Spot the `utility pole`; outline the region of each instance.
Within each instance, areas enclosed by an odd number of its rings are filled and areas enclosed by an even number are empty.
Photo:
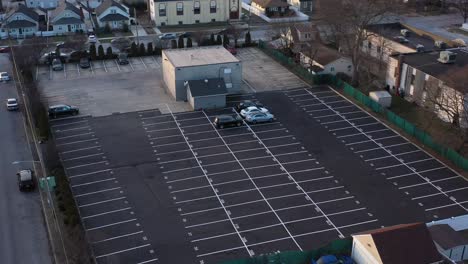
[[[136,8],[134,6],[134,14],[135,20],[135,24],[137,39],[137,45],[141,44],[139,42],[138,24],[136,12]]]

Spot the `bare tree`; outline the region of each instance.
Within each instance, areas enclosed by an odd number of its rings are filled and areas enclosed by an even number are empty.
[[[229,25],[229,26],[226,31],[227,34],[232,36],[234,40],[234,46],[238,47],[238,40],[242,37],[245,30],[241,28],[239,28],[234,25]]]
[[[361,46],[373,33],[366,30],[369,25],[376,24],[383,22],[399,11],[401,1],[395,0],[329,0],[325,2],[323,0],[320,6],[324,21],[327,26],[327,32],[331,35],[331,39],[335,42],[336,46],[340,48],[344,54],[351,58],[353,66],[352,83],[358,83],[359,79],[359,75],[363,54],[361,51]]]
[[[457,0],[454,4],[453,2],[453,7],[457,9],[460,14],[463,18],[464,23],[467,23],[468,17],[468,0]]]
[[[37,64],[41,56],[46,49],[46,45],[40,37],[33,37],[24,40],[21,45],[14,46],[13,49],[14,59],[18,67],[21,71],[27,75],[32,75],[34,68]]]
[[[82,50],[86,49],[87,38],[86,35],[82,34],[74,34],[66,37],[63,47],[66,48],[70,48],[74,50]]]
[[[206,32],[202,31],[196,31],[192,33],[193,39],[197,44],[197,46],[202,46],[205,41],[206,41],[208,34]]]

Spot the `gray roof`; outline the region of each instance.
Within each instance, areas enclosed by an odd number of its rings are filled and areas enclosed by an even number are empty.
[[[211,78],[213,79],[193,80],[188,81],[188,83],[192,97],[206,96],[227,94],[227,92],[224,80],[220,78]]]
[[[12,20],[11,22],[6,24],[6,27],[9,28],[21,28],[34,27],[38,26],[34,23],[26,20]]]
[[[439,55],[440,53],[436,51],[432,52],[416,53],[404,54],[403,62],[416,69],[445,82],[450,87],[459,90],[464,93],[466,92],[467,82],[466,74],[468,71],[468,51],[462,49],[450,49],[449,51],[456,53],[456,59],[454,63],[449,64],[445,64],[438,62]]]
[[[53,22],[53,25],[62,25],[79,24],[83,24],[84,22],[80,19],[73,17],[65,17]]]
[[[112,7],[116,7],[121,9],[122,11],[127,12],[126,8],[121,4],[113,0],[104,0],[95,10],[97,15],[99,16],[100,15],[109,8]]]
[[[21,13],[27,16],[36,21],[40,20],[39,19],[39,15],[31,8],[29,8],[22,4],[18,4],[18,6],[14,9],[10,10],[5,17],[5,20],[7,20],[13,15],[16,13]]]
[[[72,4],[66,1],[60,1],[60,2],[56,9],[53,10],[51,16],[53,18],[61,14],[63,11],[68,10],[80,16],[81,16],[81,12],[79,8],[78,8]]]
[[[100,21],[106,22],[109,21],[118,21],[129,20],[129,18],[120,14],[108,14],[100,19]]]
[[[445,250],[453,248],[459,246],[468,244],[468,238],[465,238],[461,233],[454,230],[447,224],[441,224],[437,225],[433,225],[428,227],[432,237],[435,242]]]

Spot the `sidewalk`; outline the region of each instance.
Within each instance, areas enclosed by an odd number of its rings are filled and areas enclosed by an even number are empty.
[[[148,36],[148,35],[144,29],[141,25],[130,25],[130,29],[133,35],[133,36],[137,36],[138,35],[139,37],[144,36]]]

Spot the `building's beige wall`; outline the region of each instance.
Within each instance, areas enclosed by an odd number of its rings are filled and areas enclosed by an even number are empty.
[[[175,71],[174,67],[170,61],[169,61],[164,53],[162,53],[162,65],[163,79],[165,86],[166,84],[167,89],[171,94],[173,98],[176,98],[175,79]]]
[[[223,22],[229,20],[230,11],[229,8],[229,0],[217,0],[216,5],[217,9],[215,14],[210,12],[210,4],[211,0],[200,0],[200,14],[194,14],[194,5],[195,1],[179,1],[157,2],[150,0],[151,17],[156,24],[156,26],[161,26],[163,22],[166,25],[178,25],[180,20],[184,24],[196,24],[198,19],[198,23],[207,23],[212,22],[213,18],[217,22]],[[166,16],[159,16],[160,3],[166,6]],[[177,15],[177,3],[183,3],[183,15]],[[231,1],[231,5],[235,5],[240,15],[241,11],[240,0],[235,0],[234,4],[232,0]]]

